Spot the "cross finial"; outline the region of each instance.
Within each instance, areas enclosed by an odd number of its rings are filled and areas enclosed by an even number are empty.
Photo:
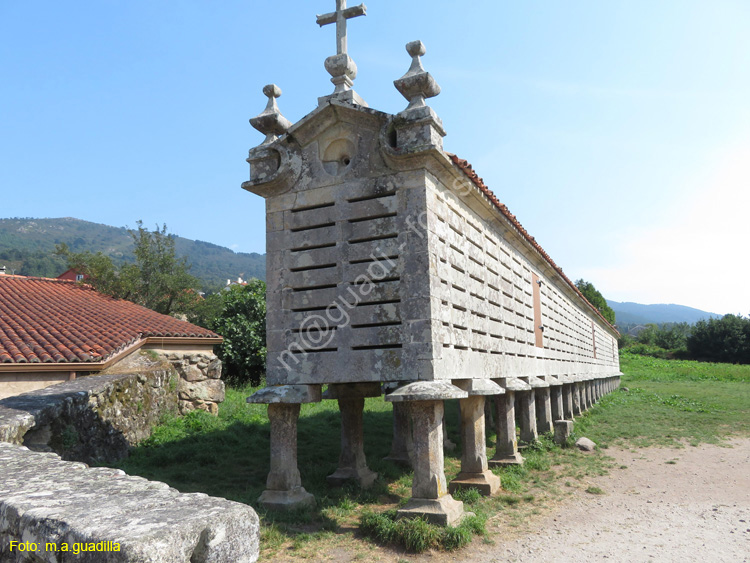
[[[347,54],[347,40],[346,29],[347,27],[346,20],[359,16],[366,15],[366,6],[363,4],[349,8],[346,5],[346,0],[336,0],[336,11],[326,14],[316,16],[316,21],[321,27],[328,24],[336,23],[337,55]]]
[[[335,86],[333,95],[340,99],[347,99],[361,105],[366,105],[351,89],[357,73],[356,65],[347,52],[346,20],[359,16],[366,15],[366,6],[362,4],[347,9],[346,0],[336,0],[336,11],[322,15],[317,15],[316,22],[321,26],[336,23],[337,54],[326,58],[325,67],[332,77],[331,81]]]

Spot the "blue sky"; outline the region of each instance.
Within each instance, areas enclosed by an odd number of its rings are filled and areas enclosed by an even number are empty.
[[[750,230],[750,2],[718,0],[519,2],[369,1],[367,16],[349,21],[349,51],[360,69],[354,88],[374,108],[395,114],[407,105],[391,83],[409,68],[404,43],[419,38],[428,46],[424,64],[442,86],[442,94],[430,101],[446,127],[445,149],[471,161],[485,181],[572,279],[588,278],[610,299],[648,303],[678,303],[720,313],[750,313],[750,267],[746,256]],[[0,217],[73,217],[118,226],[167,224],[170,232],[248,252],[264,252],[264,200],[239,188],[248,177],[247,150],[263,139],[247,122],[265,107],[261,87],[271,81],[282,87],[281,110],[293,122],[315,108],[317,97],[333,91],[322,61],[335,52],[334,29],[315,25],[315,15],[333,10],[334,0],[259,2],[248,0],[199,1],[85,0],[70,2],[0,0]]]

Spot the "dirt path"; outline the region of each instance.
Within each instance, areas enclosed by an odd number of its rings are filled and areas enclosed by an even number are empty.
[[[591,478],[590,485],[601,489],[604,494],[590,494],[579,488],[557,506],[525,520],[523,529],[499,527],[498,522],[488,522],[492,544],[476,538],[468,548],[456,553],[432,552],[419,555],[399,553],[372,545],[364,551],[353,546],[331,550],[323,559],[337,563],[364,561],[388,563],[445,563],[457,561],[473,563],[506,562],[541,563],[594,562],[605,561],[634,563],[645,562],[712,563],[717,562],[750,563],[750,438],[732,439],[722,446],[706,445],[678,449],[652,448],[633,450],[607,449],[607,454],[616,460],[615,468],[607,476]],[[285,561],[281,555],[273,560]]]
[[[494,535],[495,545],[486,545],[475,541],[467,551],[451,556],[425,557],[424,560],[464,561],[573,562],[613,561],[632,562],[750,562],[750,438],[730,441],[731,448],[708,445],[678,449],[607,450],[624,469],[613,470],[610,475],[593,479],[593,483],[604,491],[603,495],[579,494],[540,520],[536,532],[508,541],[501,541],[502,535]],[[408,557],[414,561],[423,559]]]

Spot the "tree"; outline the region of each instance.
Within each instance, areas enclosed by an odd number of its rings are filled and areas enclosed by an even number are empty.
[[[719,319],[700,320],[696,323],[690,336],[687,340],[688,351],[693,358],[718,362],[735,363],[750,363],[750,320],[741,316],[729,314]]]
[[[609,323],[614,325],[615,321],[615,312],[610,308],[602,294],[596,289],[592,283],[580,279],[575,282],[576,286],[584,296],[604,317]]]
[[[265,372],[266,360],[266,304],[265,297],[266,283],[260,280],[250,280],[246,285],[232,285],[221,293],[223,304],[221,312],[211,328],[225,339],[219,348],[219,355],[224,365],[225,379],[233,383],[244,383],[249,382],[255,385],[259,384]]]
[[[188,273],[189,267],[185,258],[176,256],[173,236],[167,233],[166,225],[153,231],[144,228],[141,221],[137,221],[137,230],[129,230],[134,243],[135,263],[128,263],[116,268],[110,257],[100,252],[94,253],[88,252],[74,253],[64,244],[57,245],[55,254],[65,257],[69,267],[87,276],[85,283],[90,284],[98,291],[116,298],[126,299],[163,314],[185,313],[195,306],[200,299],[197,290],[201,284],[199,280]]]

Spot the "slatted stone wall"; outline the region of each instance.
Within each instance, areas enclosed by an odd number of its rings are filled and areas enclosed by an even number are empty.
[[[421,344],[429,340],[429,334],[410,321],[425,317],[429,308],[426,243],[417,244],[405,220],[423,209],[414,199],[414,181],[401,175],[391,174],[361,182],[342,180],[335,184],[270,198],[267,205],[279,209],[269,220],[268,245],[268,384],[358,382],[410,380],[421,371],[416,363]],[[272,231],[274,220],[279,228]]]
[[[428,185],[429,244],[433,271],[432,291],[438,301],[433,329],[434,338],[441,348],[435,374],[435,379],[490,378],[524,375],[566,375],[619,373],[616,341],[611,329],[597,317],[575,292],[514,230],[513,226],[491,210],[489,202],[482,202],[471,185],[436,181]],[[534,291],[538,294],[535,305]]]

